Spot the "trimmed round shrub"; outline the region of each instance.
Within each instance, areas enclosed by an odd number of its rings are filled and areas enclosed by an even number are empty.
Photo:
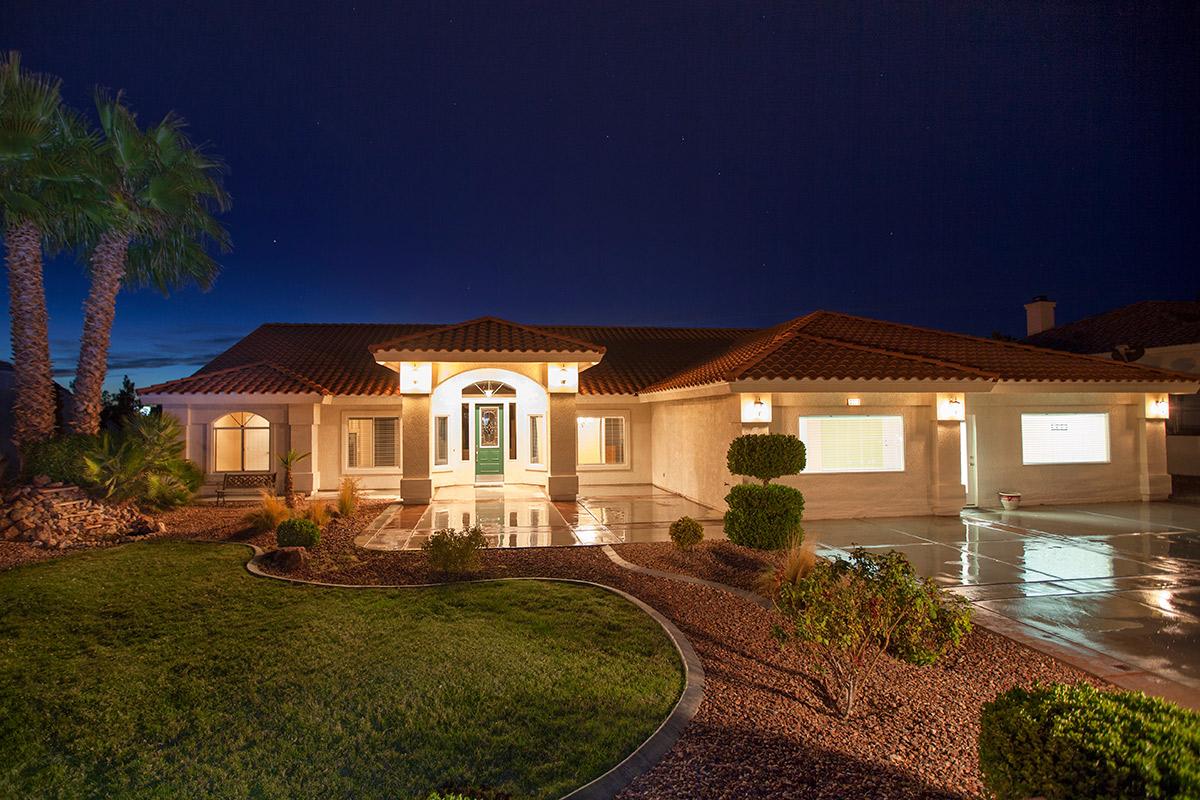
[[[727,467],[732,474],[757,478],[765,484],[776,478],[800,473],[804,468],[806,461],[804,444],[794,435],[780,434],[746,434],[733,439],[727,451]]]
[[[303,547],[311,549],[318,544],[320,537],[320,528],[312,520],[300,517],[283,520],[276,529],[277,547]]]
[[[487,541],[483,530],[478,524],[460,531],[451,528],[434,531],[421,545],[431,564],[435,569],[447,574],[462,574],[472,571],[478,566],[479,552],[487,547]]]
[[[1013,688],[983,707],[979,740],[980,767],[984,783],[999,800],[1012,800],[1037,796],[1052,800],[1075,798],[1143,798],[1178,799],[1200,797],[1200,714],[1138,692],[1102,692],[1086,684],[1053,684],[1032,689]]]
[[[801,543],[803,532],[801,527],[804,499],[800,491],[791,487],[777,484],[740,484],[732,487],[730,493],[725,498],[729,508],[724,517],[724,528],[727,538],[736,544],[757,549],[774,550]]]
[[[669,536],[677,548],[687,550],[700,543],[703,539],[703,526],[696,520],[685,515],[671,524],[669,528]]]
[[[23,453],[22,471],[27,479],[44,474],[54,481],[83,486],[90,485],[87,477],[84,456],[98,442],[98,436],[82,435],[68,435],[28,446]]]

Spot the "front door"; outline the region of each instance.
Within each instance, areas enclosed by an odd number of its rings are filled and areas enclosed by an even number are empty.
[[[476,409],[475,439],[476,443],[475,453],[476,475],[503,475],[504,468],[502,443],[503,439],[503,407],[498,405],[478,405]]]

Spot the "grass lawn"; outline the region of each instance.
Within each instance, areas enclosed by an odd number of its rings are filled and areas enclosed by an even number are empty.
[[[672,645],[655,621],[612,593],[585,587],[528,581],[424,589],[350,590],[294,586],[251,576],[242,569],[250,551],[240,546],[160,541],[85,553],[0,573],[0,797],[424,797],[433,787],[471,788],[519,797],[556,797],[606,771],[646,738],[668,713],[682,690],[682,667]]]

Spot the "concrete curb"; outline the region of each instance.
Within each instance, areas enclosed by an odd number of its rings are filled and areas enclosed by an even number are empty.
[[[254,551],[254,555],[245,565],[248,572],[256,576],[293,584],[345,589],[387,589],[432,588],[461,584],[523,581],[538,581],[571,584],[602,589],[622,597],[656,621],[668,636],[680,657],[684,672],[684,689],[668,716],[646,740],[620,762],[598,777],[564,796],[561,800],[606,800],[615,796],[635,779],[655,766],[677,742],[686,726],[696,714],[704,695],[705,677],[703,666],[690,641],[668,618],[640,599],[617,588],[591,581],[554,577],[528,577],[498,578],[418,584],[335,584],[272,574],[262,569],[259,562],[267,552],[253,544],[243,543]]]
[[[667,572],[639,565],[625,560],[609,545],[603,545],[602,549],[606,556],[616,565],[629,571],[710,588],[730,593],[764,608],[769,610],[773,607],[770,600],[756,593],[741,588],[680,573]]]

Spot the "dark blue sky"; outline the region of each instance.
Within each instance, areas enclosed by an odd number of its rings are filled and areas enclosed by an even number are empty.
[[[186,374],[234,339],[265,321],[456,321],[489,313],[525,322],[764,326],[820,307],[979,334],[1023,332],[1023,303],[1036,293],[1055,297],[1061,321],[1141,299],[1194,297],[1200,236],[1200,15],[1195,4],[1003,3],[581,3],[134,3],[7,0],[0,29],[0,48],[22,50],[28,66],[61,76],[69,102],[89,106],[92,85],[122,88],[145,122],[177,109],[228,162],[235,207],[226,220],[236,246],[212,292],[185,291],[167,300],[147,290],[121,295],[111,369],[141,383]],[[73,370],[85,281],[76,262],[59,258],[46,268],[56,369]],[[6,311],[0,353],[9,351]]]

